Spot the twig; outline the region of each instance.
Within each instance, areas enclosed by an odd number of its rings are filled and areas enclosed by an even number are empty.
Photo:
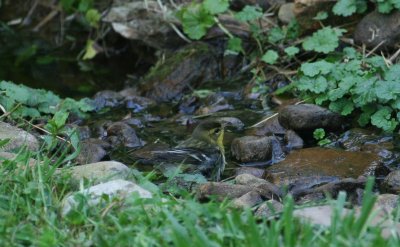
[[[382,41],[377,45],[370,51],[365,55],[365,59],[366,58],[376,51],[381,45],[385,43],[385,40]]]
[[[396,58],[400,55],[400,47],[389,59],[389,60],[392,64]]]

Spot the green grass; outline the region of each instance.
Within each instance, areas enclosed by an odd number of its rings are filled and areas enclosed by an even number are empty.
[[[30,168],[26,162],[30,156],[28,152],[21,152],[15,161],[5,161],[0,167],[1,180],[0,185],[0,246],[400,246],[400,241],[395,237],[385,240],[381,236],[379,227],[367,227],[366,223],[370,216],[375,197],[370,193],[371,187],[367,188],[361,217],[357,218],[352,216],[342,218],[335,216],[330,227],[323,227],[302,223],[293,217],[294,203],[290,197],[285,199],[284,212],[278,217],[267,219],[257,219],[250,210],[238,210],[231,207],[228,202],[220,203],[216,202],[200,203],[190,194],[177,197],[156,193],[153,199],[139,199],[133,196],[125,202],[105,198],[101,206],[89,207],[86,203],[85,198],[81,197],[79,206],[66,217],[60,215],[61,200],[70,193],[69,176],[58,176],[54,175],[55,167],[62,161],[52,161],[41,158],[44,164]],[[340,212],[346,203],[344,193],[337,200],[331,202],[336,211]]]

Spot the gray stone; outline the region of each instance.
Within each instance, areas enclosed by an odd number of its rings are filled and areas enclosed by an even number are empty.
[[[304,141],[303,140],[295,131],[291,130],[287,130],[285,134],[284,138],[286,145],[290,150],[293,149],[302,149],[304,145]]]
[[[311,131],[317,128],[322,128],[330,130],[339,129],[343,123],[343,119],[340,115],[329,110],[316,105],[310,104],[301,104],[297,105],[291,105],[284,108],[279,112],[279,122],[283,127],[297,131]]]
[[[18,149],[24,146],[26,146],[29,150],[33,151],[37,151],[39,148],[39,143],[35,136],[22,129],[13,126],[7,123],[3,122],[0,121],[0,140],[9,139],[11,139],[10,140],[7,145],[1,147],[2,152],[3,151],[10,151]]]
[[[238,198],[234,199],[232,202],[233,205],[238,208],[250,208],[262,202],[263,201],[259,193],[255,191],[251,191],[247,193]]]
[[[272,157],[272,137],[243,136],[245,137],[236,138],[232,141],[231,148],[232,156],[236,159],[242,162],[246,162],[261,161],[270,160]]]
[[[386,192],[398,194],[400,193],[400,170],[396,170],[391,172],[390,172],[388,176],[384,179],[383,186]]]
[[[80,164],[84,165],[85,164],[98,162],[107,154],[102,145],[100,144],[96,141],[92,141],[92,139],[88,139],[81,142],[81,150],[79,154],[76,159],[76,161]]]
[[[73,167],[68,170],[71,174],[72,178],[71,183],[75,186],[79,185],[80,180],[85,179],[92,180],[92,184],[93,183],[103,182],[118,179],[125,179],[129,176],[130,172],[130,168],[123,164],[119,162],[115,161],[105,161],[83,165]],[[58,171],[63,172],[63,170],[61,169]]]
[[[400,43],[400,11],[396,10],[391,13],[387,14],[380,13],[377,11],[372,12],[365,16],[358,24],[354,33],[354,39],[357,43],[361,44],[365,44],[368,48],[373,48],[377,46],[382,43],[378,49],[387,48],[393,48]]]
[[[374,209],[381,210],[387,214],[391,214],[393,210],[397,208],[399,204],[399,195],[391,194],[381,194],[379,195],[378,196],[376,202],[374,206]]]
[[[108,138],[107,139],[111,144],[114,147],[122,145],[126,147],[132,148],[135,147],[139,147],[143,145],[143,143],[136,134],[136,131],[131,127],[127,124],[122,122],[116,122],[107,127],[107,134]]]
[[[249,174],[259,178],[262,178],[264,173],[264,169],[252,167],[240,167],[235,170],[235,174],[236,176],[244,174]]]
[[[280,9],[279,7],[278,17],[280,21],[286,24],[287,24],[292,21],[295,17],[294,11],[295,3],[286,3],[282,5],[281,5]]]
[[[152,198],[152,194],[148,191],[144,189],[132,182],[119,179],[115,180],[93,186],[69,196],[63,201],[61,211],[62,215],[66,215],[73,209],[78,205],[78,203],[75,198],[76,194],[80,194],[88,197],[88,206],[94,206],[99,204],[103,195],[107,195],[110,199],[115,198],[122,200],[126,199],[134,194],[138,194],[140,198]]]
[[[258,217],[267,218],[273,216],[274,214],[279,213],[283,210],[283,204],[275,200],[269,200],[264,203],[256,210],[255,215]]]

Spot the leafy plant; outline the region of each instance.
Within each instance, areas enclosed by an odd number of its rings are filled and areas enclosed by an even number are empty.
[[[312,36],[307,38],[302,44],[304,49],[308,51],[314,51],[323,53],[327,54],[333,51],[338,47],[339,43],[339,39],[346,30],[337,28],[332,28],[328,26],[321,29],[315,32],[314,32]]]
[[[315,138],[318,142],[318,145],[321,146],[327,145],[327,144],[331,143],[331,140],[327,138],[326,139],[326,134],[324,129],[323,128],[319,128],[314,130],[313,134],[314,140]]]
[[[87,98],[82,99],[78,101],[70,98],[63,99],[51,92],[41,89],[33,89],[23,85],[18,85],[11,82],[4,81],[0,81],[0,88],[1,92],[0,103],[8,112],[11,112],[11,116],[18,117],[30,117],[32,118],[44,116],[52,116],[60,111],[73,113],[84,118],[85,113],[89,112],[94,110],[93,102]]]
[[[364,13],[367,9],[368,1],[366,0],[340,0],[334,5],[333,10],[333,12],[337,15],[346,16],[350,16],[355,13]],[[388,13],[395,9],[400,9],[400,1],[398,0],[375,0],[374,2],[376,3],[378,11],[381,13]]]
[[[303,64],[300,69],[300,74],[295,85],[296,89],[301,93],[303,97],[310,98],[320,105],[327,105],[331,110],[346,116],[353,113],[358,116],[358,122],[362,127],[369,123],[387,132],[391,132],[395,130],[400,120],[400,114],[396,113],[400,110],[400,66],[398,64],[388,67],[380,56],[373,56],[368,58],[364,58],[352,48],[346,48],[344,51],[344,57],[340,61],[320,60],[315,62]]]

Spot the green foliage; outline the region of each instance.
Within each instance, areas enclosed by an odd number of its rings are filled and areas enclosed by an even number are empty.
[[[0,88],[1,92],[0,103],[8,111],[12,111],[11,116],[18,117],[29,117],[33,118],[37,117],[53,115],[60,111],[67,111],[83,117],[85,113],[95,110],[92,101],[88,99],[82,99],[78,101],[69,98],[63,99],[51,92],[41,89],[33,89],[23,85],[17,85],[11,82],[0,81]]]
[[[315,138],[318,142],[319,147],[320,146],[324,146],[331,143],[331,140],[327,138],[326,139],[326,134],[324,129],[323,128],[319,128],[314,130],[313,134],[314,140]]]
[[[276,51],[272,50],[267,50],[265,54],[262,56],[261,60],[269,64],[274,64],[277,60],[279,57],[278,53]]]
[[[328,106],[331,110],[339,113],[345,116],[351,114],[356,111],[360,125],[364,126],[369,123],[387,132],[392,132],[397,127],[399,120],[395,114],[400,110],[400,79],[400,65],[394,65],[388,68],[381,57],[377,56],[364,59],[350,47],[344,50],[345,56],[343,60],[334,62],[329,62],[326,60],[320,60],[315,62],[303,64],[300,69],[301,73],[295,85],[297,89],[302,93],[304,97],[313,98],[317,104]]]
[[[286,48],[285,47],[284,51],[289,57],[293,57],[294,56],[300,52],[300,49],[294,46],[291,46]]]
[[[323,53],[327,54],[333,51],[338,47],[339,43],[339,39],[346,30],[337,28],[332,28],[328,26],[321,29],[313,33],[313,35],[305,40],[302,44],[304,49],[308,51],[314,51]]]
[[[178,17],[182,23],[184,32],[192,39],[197,40],[201,39],[206,33],[208,29],[214,25],[215,21],[212,14],[206,10],[203,4],[191,3],[193,4],[188,5],[181,9],[178,13]]]
[[[340,0],[334,5],[333,10],[334,14],[347,17],[348,16],[350,16],[355,13],[364,13],[367,9],[368,0]],[[395,9],[400,9],[400,1],[398,0],[377,0],[373,2],[375,2],[377,6],[378,11],[381,13],[388,13]]]
[[[263,14],[262,11],[262,9],[256,6],[254,6],[246,5],[241,11],[235,14],[235,18],[240,21],[245,22],[247,22],[255,20],[261,18]]]

